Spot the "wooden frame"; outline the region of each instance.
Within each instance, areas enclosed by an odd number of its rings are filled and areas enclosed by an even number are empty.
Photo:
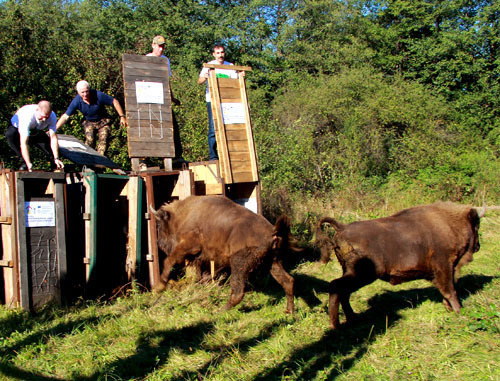
[[[170,171],[172,167],[171,158],[175,157],[174,130],[173,117],[171,107],[171,94],[169,80],[169,71],[168,62],[165,58],[152,56],[145,56],[129,54],[123,54],[122,59],[125,102],[128,130],[128,150],[129,156],[132,160],[132,169],[138,172],[139,158],[152,157],[158,157],[165,158],[165,168]]]
[[[226,184],[249,182],[259,182],[257,159],[251,123],[244,75],[237,78],[217,78],[216,70],[209,70],[209,76],[208,80],[211,99],[211,104],[218,151],[222,176]],[[229,65],[203,64],[204,68],[243,71],[250,71],[251,67]]]
[[[33,279],[29,265],[32,262],[29,260],[27,236],[27,229],[38,229],[26,227],[25,205],[27,190],[25,181],[38,181],[43,182],[47,181],[47,188],[44,194],[53,194],[52,198],[45,197],[44,200],[53,200],[55,211],[55,225],[56,253],[57,257],[52,259],[57,261],[56,275],[56,279],[53,279],[56,290],[47,296],[48,297],[41,302],[53,299],[57,302],[61,302],[62,296],[62,291],[66,281],[67,272],[66,253],[64,192],[65,180],[65,173],[37,172],[15,172],[16,194],[16,221],[18,244],[19,272],[20,305],[23,309],[32,310],[36,308],[34,300],[34,288],[39,285],[32,285]],[[35,197],[30,197],[29,201]]]
[[[15,184],[14,173],[8,169],[0,169],[0,238],[2,245],[0,264],[3,272],[5,305],[9,307],[17,307],[19,304],[19,288],[17,248],[16,225],[16,217]]]

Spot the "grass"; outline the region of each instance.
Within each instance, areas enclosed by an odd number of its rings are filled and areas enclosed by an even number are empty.
[[[439,292],[427,281],[415,281],[394,287],[380,281],[361,289],[350,299],[361,320],[354,326],[333,332],[328,329],[327,302],[327,283],[342,272],[335,261],[326,265],[304,260],[293,266],[291,271],[296,279],[296,312],[293,316],[284,314],[286,303],[283,291],[269,277],[252,281],[250,289],[239,306],[227,312],[220,312],[229,294],[229,285],[193,284],[186,278],[159,295],[132,289],[128,294],[108,302],[83,301],[68,307],[48,306],[33,316],[19,310],[9,310],[0,305],[0,379],[12,380],[331,380],[500,380],[500,211],[488,213],[481,225],[481,250],[475,254],[474,261],[463,269],[458,288],[463,307],[461,315],[445,311]]]

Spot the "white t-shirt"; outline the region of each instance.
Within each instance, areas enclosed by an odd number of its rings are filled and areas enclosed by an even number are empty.
[[[11,119],[11,124],[19,130],[19,134],[25,136],[30,136],[30,130],[38,129],[39,130],[43,130],[46,128],[55,132],[56,132],[56,127],[57,119],[56,114],[52,111],[49,117],[43,122],[38,120],[35,113],[37,108],[36,104],[31,105],[26,105],[20,108],[16,113]]]
[[[219,69],[216,68],[215,71],[217,77],[224,77],[231,78],[235,79],[238,78],[238,74],[235,70]],[[208,80],[207,79],[206,94],[206,102],[211,102],[211,97],[210,97]],[[209,68],[204,67],[201,71],[199,76],[204,77],[209,72]],[[208,64],[218,64],[220,63],[216,60],[211,60],[213,61],[208,62]],[[232,63],[225,61],[224,61],[223,65],[233,65]]]
[[[164,55],[161,55],[160,58],[165,58],[167,61],[168,67],[169,77],[171,77],[171,71],[170,62],[169,58]],[[146,56],[154,56],[154,54],[153,53],[150,53],[146,54]]]

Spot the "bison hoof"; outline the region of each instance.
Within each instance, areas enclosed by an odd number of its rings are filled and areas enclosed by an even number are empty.
[[[153,287],[153,291],[157,293],[161,292],[165,290],[167,285],[164,282],[160,281]]]

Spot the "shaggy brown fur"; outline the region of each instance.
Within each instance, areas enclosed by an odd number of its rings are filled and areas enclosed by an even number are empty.
[[[481,215],[473,208],[446,202],[441,202],[430,205],[420,206],[403,210],[393,216],[366,221],[360,221],[345,225],[327,217],[320,219],[317,229],[317,242],[321,249],[321,259],[324,263],[329,260],[329,253],[333,250],[343,270],[343,276],[330,282],[329,312],[331,328],[339,328],[339,303],[341,304],[348,321],[353,319],[355,315],[349,303],[351,293],[368,284],[379,279],[395,284],[417,279],[426,279],[432,281],[444,297],[443,302],[446,308],[459,313],[461,308],[455,288],[460,268],[472,260],[472,254],[479,250],[478,232]],[[324,223],[331,224],[337,232],[332,240],[320,230]]]
[[[238,304],[243,298],[245,284],[251,272],[264,262],[270,262],[270,273],[283,288],[287,297],[287,312],[293,312],[294,308],[293,286],[294,280],[282,267],[282,255],[288,250],[289,222],[285,216],[281,217],[274,226],[264,218],[222,196],[192,196],[184,200],[164,205],[157,211],[153,211],[158,223],[160,231],[158,245],[166,254],[161,277],[164,288],[169,280],[171,271],[174,265],[183,265],[188,258],[202,264],[214,260],[216,269],[231,268],[231,294],[225,308],[228,309]]]

